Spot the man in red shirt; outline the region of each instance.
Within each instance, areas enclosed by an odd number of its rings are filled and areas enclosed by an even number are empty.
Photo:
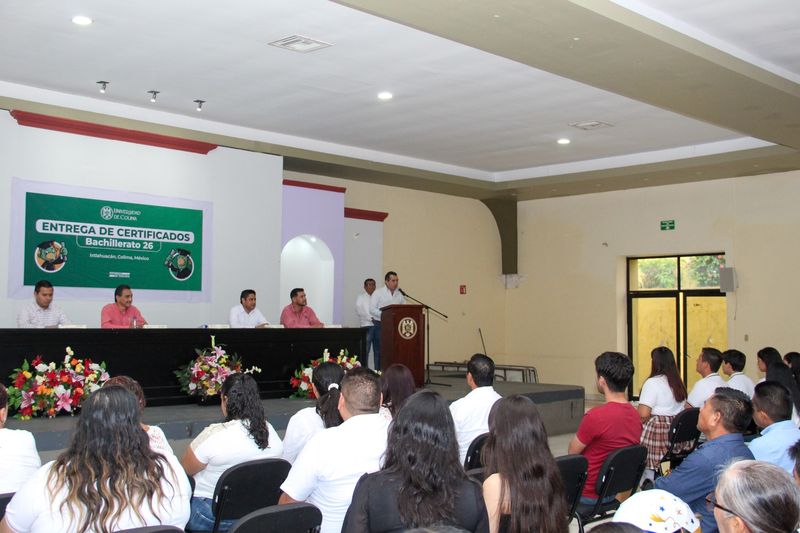
[[[112,328],[141,328],[148,324],[138,309],[132,305],[133,298],[130,286],[124,284],[117,287],[114,294],[115,302],[104,306],[101,311],[101,328],[107,329]]]
[[[592,409],[584,415],[578,430],[569,445],[568,454],[583,454],[588,459],[588,475],[581,499],[581,504],[591,505],[595,503],[598,497],[595,489],[599,471],[608,455],[615,450],[631,445],[639,444],[642,430],[641,419],[636,409],[628,402],[626,390],[633,376],[634,368],[629,357],[618,352],[605,352],[596,358],[595,363],[598,390],[603,394],[606,403]]]
[[[323,323],[319,320],[313,310],[307,306],[307,299],[303,288],[294,288],[290,293],[291,303],[284,308],[280,316],[280,323],[287,328],[319,328],[324,327]]]

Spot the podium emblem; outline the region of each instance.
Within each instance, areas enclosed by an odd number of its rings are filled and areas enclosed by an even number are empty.
[[[410,340],[416,336],[418,329],[417,323],[414,319],[409,317],[406,317],[399,321],[398,326],[398,332],[401,337],[406,340]]]

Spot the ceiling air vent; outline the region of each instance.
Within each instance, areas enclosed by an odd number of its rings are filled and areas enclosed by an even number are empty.
[[[569,126],[588,131],[603,128],[609,127],[613,127],[613,124],[608,123],[600,121],[593,121],[584,121],[580,122],[570,123]]]
[[[313,52],[333,45],[332,44],[299,35],[294,35],[268,43],[269,45],[301,53],[306,53]]]

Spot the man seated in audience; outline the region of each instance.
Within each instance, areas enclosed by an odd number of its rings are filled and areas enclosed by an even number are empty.
[[[284,308],[280,316],[280,323],[287,328],[320,328],[324,326],[322,322],[317,317],[313,310],[307,304],[307,299],[303,288],[293,288],[290,292],[291,303]]]
[[[707,437],[707,442],[703,443],[667,476],[656,479],[655,488],[667,491],[689,504],[693,511],[701,515],[701,528],[704,533],[710,533],[718,531],[712,510],[708,509],[705,499],[708,494],[714,491],[720,471],[730,462],[743,459],[753,459],[753,455],[744,442],[742,433],[747,429],[752,418],[752,407],[750,399],[743,392],[727,387],[719,387],[705,402],[699,413],[697,428]]]
[[[6,387],[0,382],[0,474],[0,494],[16,492],[40,467],[41,463],[33,436],[30,432],[23,430],[14,430],[5,428],[5,424],[8,414],[8,395]]]
[[[474,439],[480,435],[488,432],[488,415],[495,402],[502,397],[492,388],[495,371],[495,364],[491,358],[483,354],[474,354],[468,362],[466,380],[471,391],[464,397],[455,401],[449,406],[455,425],[461,463],[464,463],[469,446]]]
[[[794,466],[792,474],[796,485],[800,486],[800,440],[799,440],[791,446],[788,451],[791,458],[794,462]]]
[[[703,378],[697,381],[689,394],[686,404],[687,408],[697,407],[701,408],[705,402],[714,392],[717,387],[726,387],[727,385],[723,378],[717,373],[722,363],[722,355],[720,351],[714,348],[708,347],[703,347],[697,359],[696,366],[696,370]]]
[[[569,444],[568,454],[583,454],[588,460],[588,475],[580,501],[582,505],[593,505],[599,497],[595,490],[599,472],[603,463],[609,454],[617,449],[632,445],[639,444],[642,431],[641,419],[637,410],[628,402],[626,390],[630,383],[634,372],[634,367],[629,357],[621,353],[613,352],[606,352],[595,358],[595,366],[598,391],[603,394],[605,403],[592,409],[584,415],[576,434]]]
[[[748,445],[755,459],[775,464],[792,474],[794,469],[794,463],[789,454],[789,448],[800,439],[800,431],[791,420],[792,406],[790,393],[786,387],[776,381],[766,381],[756,385],[754,395],[752,400],[754,413],[753,418],[756,424],[761,430],[761,436],[751,441]]]
[[[54,292],[53,284],[46,280],[40,280],[35,284],[34,291],[34,301],[25,306],[18,315],[17,320],[17,326],[20,328],[54,328],[60,325],[67,325],[71,323],[64,312],[52,303]]]
[[[130,286],[124,284],[117,286],[114,293],[115,303],[105,305],[101,311],[101,328],[107,329],[112,328],[141,328],[148,323],[138,309],[132,305],[133,296]]]
[[[723,352],[722,357],[723,361],[722,368],[724,374],[729,377],[726,386],[741,391],[752,398],[755,386],[752,380],[742,372],[746,363],[746,357],[743,352],[733,349]]]
[[[329,428],[314,435],[299,454],[281,488],[283,492],[278,503],[283,504],[305,501],[319,507],[323,516],[321,533],[339,533],[356,484],[363,474],[378,471],[386,448],[389,420],[379,413],[381,402],[381,388],[378,374],[366,368],[357,368],[347,372],[341,383],[341,394],[339,398],[339,411],[344,421],[341,425]]]
[[[234,306],[229,313],[229,324],[231,328],[260,328],[270,325],[261,312],[256,308],[256,292],[251,289],[244,289],[240,295],[240,304]]]

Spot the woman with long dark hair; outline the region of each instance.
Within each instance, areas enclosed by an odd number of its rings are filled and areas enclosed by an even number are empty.
[[[757,352],[757,360],[758,370],[766,374],[771,366],[776,365],[785,365],[779,351],[773,347],[768,346],[763,348]],[[765,381],[768,378],[764,377],[759,382]]]
[[[0,529],[3,533],[48,532],[92,532],[103,533],[144,526],[166,524],[183,528],[189,517],[189,498],[191,491],[188,480],[174,456],[165,457],[151,449],[148,437],[141,427],[138,404],[135,396],[120,386],[100,388],[85,399],[70,445],[56,460],[45,465],[17,492],[7,508]]]
[[[364,475],[356,485],[351,503],[344,520],[343,533],[358,533],[401,532],[410,528],[443,525],[456,526],[472,532],[488,532],[487,514],[479,485],[467,477],[460,463],[454,423],[446,402],[438,393],[428,390],[421,390],[410,397],[394,418],[389,430],[384,466],[379,472]]]
[[[381,377],[381,383],[383,399],[383,406],[393,418],[397,413],[402,407],[408,398],[414,393],[416,389],[413,376],[409,368],[404,365],[396,363],[389,366],[384,372]]]
[[[640,393],[638,410],[643,424],[643,429],[640,441],[648,450],[645,478],[653,479],[661,459],[666,452],[669,440],[669,431],[673,418],[683,410],[687,397],[687,390],[678,373],[674,354],[668,347],[662,346],[651,350],[651,371],[650,375],[643,385]]]
[[[792,372],[795,381],[800,387],[800,353],[796,352],[787,352],[784,356],[784,360],[785,364],[789,367]]]
[[[135,379],[125,375],[119,375],[112,377],[105,382],[104,387],[117,386],[124,388],[130,392],[136,397],[141,416],[146,406],[146,401],[142,387]],[[149,438],[151,446],[155,451],[166,455],[174,453],[163,431],[157,426],[152,426],[142,423],[142,428],[147,434]]]
[[[482,451],[482,459],[487,476],[482,487],[488,512],[491,532],[524,533],[535,531],[539,533],[566,533],[568,529],[567,507],[560,473],[550,450],[546,431],[540,415],[533,401],[523,395],[513,395],[496,401],[489,415],[489,436]]]
[[[783,385],[789,390],[792,403],[792,421],[796,426],[800,425],[800,388],[795,380],[791,369],[782,363],[780,364],[771,364],[767,369],[765,381],[775,381]]]
[[[192,441],[181,461],[185,471],[195,479],[196,484],[191,503],[191,517],[186,528],[191,530],[210,531],[213,527],[215,518],[212,511],[212,499],[218,479],[228,468],[250,460],[272,457],[282,457],[283,446],[278,434],[267,420],[256,382],[250,374],[236,373],[228,376],[221,389],[221,409],[226,421],[208,426]],[[232,525],[232,521],[222,520],[220,530],[226,530]]]
[[[337,426],[343,422],[338,409],[341,382],[344,376],[344,369],[339,365],[332,362],[323,362],[314,368],[312,374],[312,388],[316,401],[316,406],[301,409],[290,418],[283,440],[283,458],[291,463],[293,463],[307,442],[318,432],[324,429]]]

